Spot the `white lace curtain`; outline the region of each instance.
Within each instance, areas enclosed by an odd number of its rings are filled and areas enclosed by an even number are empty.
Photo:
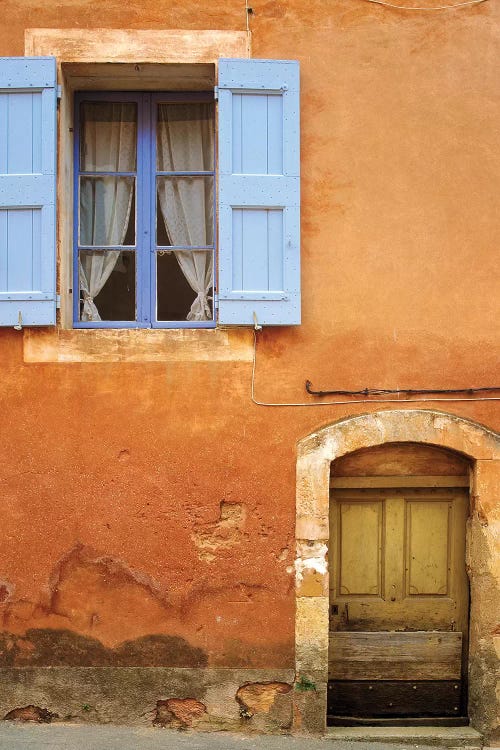
[[[157,167],[159,171],[208,171],[213,169],[214,159],[214,143],[211,105],[202,103],[183,104],[160,104],[157,128]],[[158,196],[166,231],[172,244],[189,247],[213,245],[213,177],[158,177]],[[209,295],[213,285],[213,252],[209,250],[173,250],[181,270],[196,296],[187,317],[188,321],[204,321],[213,318],[209,303]]]
[[[82,169],[91,172],[107,172],[134,171],[136,167],[137,117],[135,104],[114,102],[85,103],[82,133]],[[80,245],[106,246],[124,244],[133,200],[134,178],[103,175],[96,177],[80,177]],[[108,280],[120,256],[120,250],[80,252],[79,265],[80,287],[83,299],[82,321],[100,321],[101,317],[94,300]]]

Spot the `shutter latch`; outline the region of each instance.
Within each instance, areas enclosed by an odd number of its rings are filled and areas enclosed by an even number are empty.
[[[262,330],[262,325],[259,324],[258,321],[257,315],[255,311],[253,311],[253,315],[254,329],[256,331],[258,331]]]
[[[22,315],[21,311],[19,311],[18,316],[18,322],[15,326],[14,324],[14,329],[19,331],[22,330],[23,326]]]

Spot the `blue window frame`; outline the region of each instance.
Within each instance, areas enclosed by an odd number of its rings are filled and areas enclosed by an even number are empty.
[[[209,93],[93,92],[82,92],[75,95],[74,276],[74,326],[81,328],[194,328],[215,327],[213,292],[215,273],[215,178],[213,94]]]

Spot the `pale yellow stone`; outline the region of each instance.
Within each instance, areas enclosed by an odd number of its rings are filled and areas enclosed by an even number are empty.
[[[296,535],[297,539],[310,540],[328,540],[329,534],[329,522],[328,515],[319,516],[307,515],[297,517],[296,524]]]
[[[297,582],[297,595],[303,597],[320,597],[328,595],[328,577],[325,575],[311,569],[305,569],[301,577],[301,580]]]
[[[141,30],[98,28],[85,29],[33,28],[27,28],[25,32],[25,55],[53,55],[61,62],[145,62],[171,63],[184,62],[194,63],[215,62],[221,57],[249,57],[249,35],[244,31],[212,30]]]
[[[24,329],[23,334],[24,361],[29,363],[42,362],[195,362],[232,361],[251,362],[253,354],[252,331],[243,328],[227,329],[165,329],[161,330],[145,329],[81,329],[65,330],[57,328],[54,329]]]

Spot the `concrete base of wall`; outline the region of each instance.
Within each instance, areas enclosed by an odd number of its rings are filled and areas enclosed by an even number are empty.
[[[142,726],[168,726],[181,729],[191,727],[207,731],[225,730],[251,732],[260,731],[279,733],[289,731],[292,725],[293,670],[203,669],[144,667],[38,667],[34,668],[5,668],[0,670],[0,719],[8,717],[22,721],[65,721]]]

